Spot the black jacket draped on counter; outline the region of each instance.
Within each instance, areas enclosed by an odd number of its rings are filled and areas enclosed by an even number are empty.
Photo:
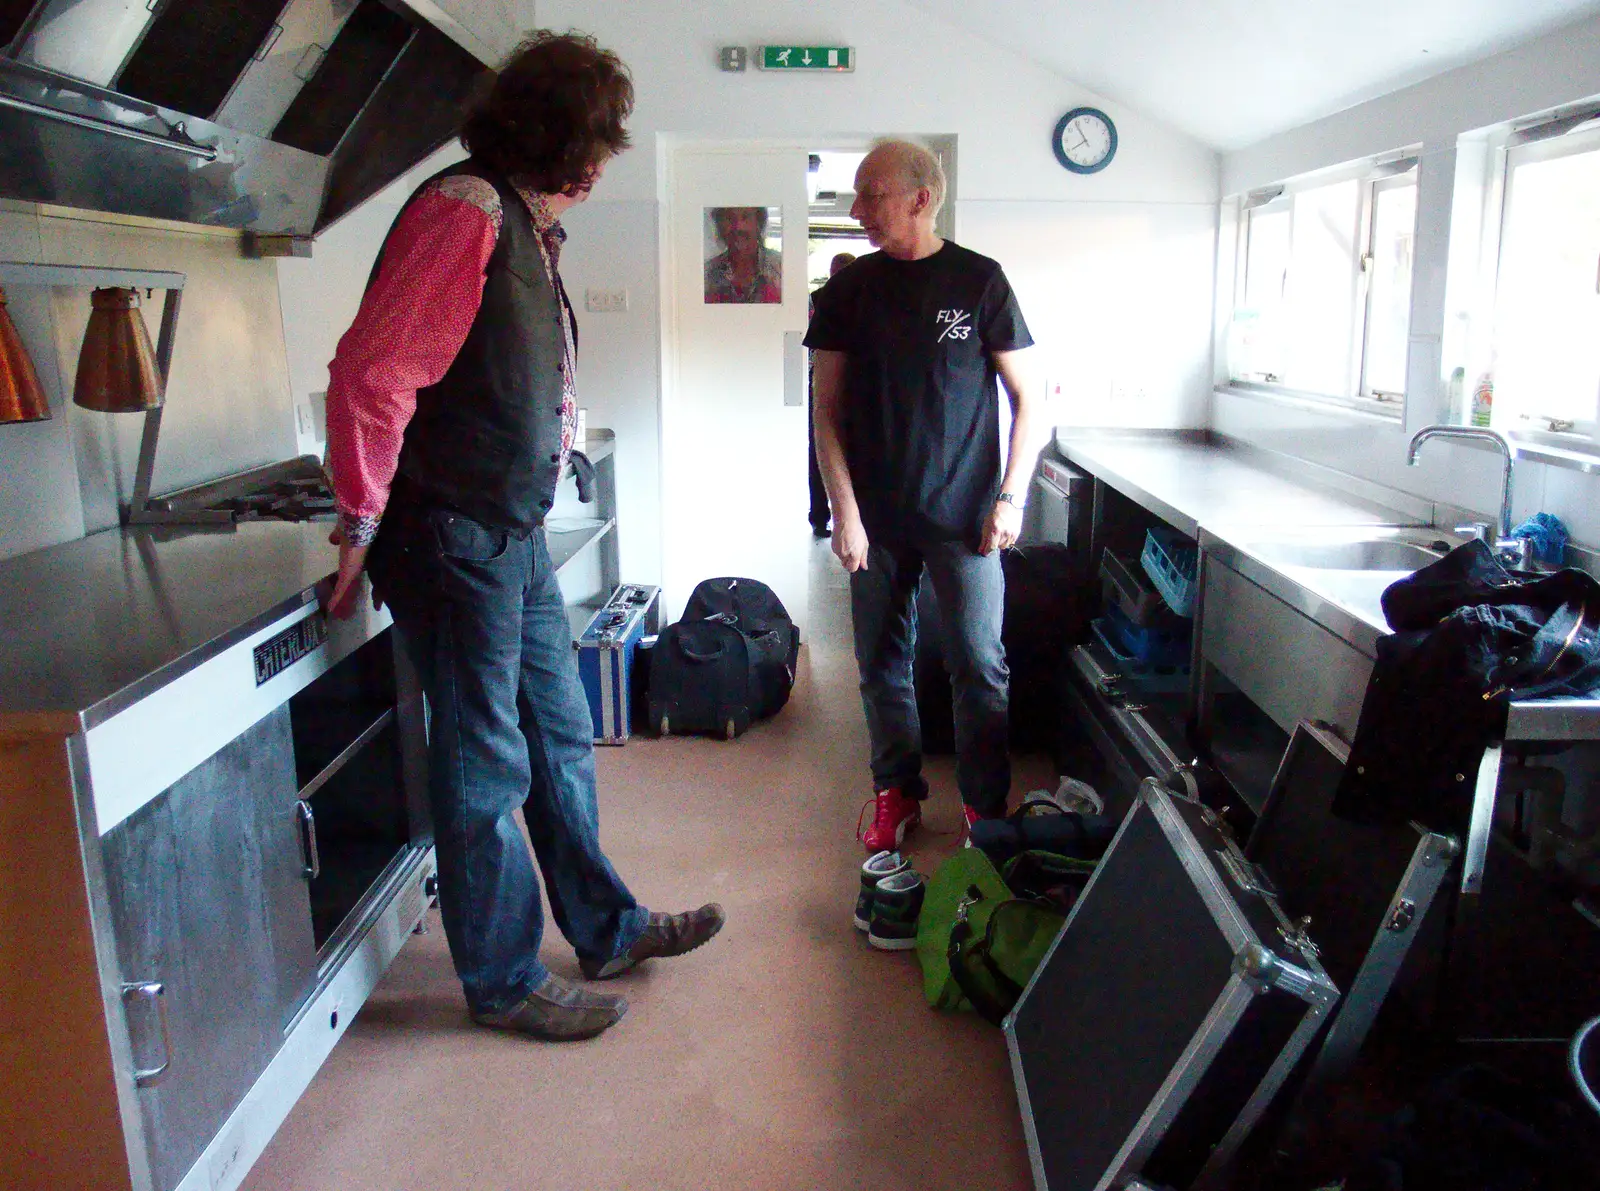
[[[1505,569],[1482,541],[1472,541],[1388,588],[1381,601],[1392,635],[1380,639],[1349,760],[1333,808],[1338,816],[1360,822],[1418,821],[1433,830],[1464,833],[1470,814],[1476,773],[1486,747],[1503,734],[1511,700],[1586,695],[1600,687],[1600,583],[1584,572],[1568,569],[1545,575]]]

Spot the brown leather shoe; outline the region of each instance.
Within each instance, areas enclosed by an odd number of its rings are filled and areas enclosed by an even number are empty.
[[[627,1000],[619,996],[591,992],[552,973],[522,1000],[503,1010],[490,1013],[472,1013],[473,1020],[480,1025],[554,1041],[579,1040],[595,1036],[620,1020],[628,1010]]]
[[[580,959],[580,968],[586,978],[593,980],[609,979],[623,973],[645,959],[680,955],[698,948],[717,934],[725,923],[725,912],[719,904],[711,903],[693,911],[672,915],[652,912],[642,934],[626,952],[603,964]]]

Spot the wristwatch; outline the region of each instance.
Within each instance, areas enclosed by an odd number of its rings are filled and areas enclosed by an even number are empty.
[[[1001,492],[996,499],[996,503],[1005,502],[1020,510],[1024,507],[1023,502],[1017,499],[1013,493],[1007,492]]]

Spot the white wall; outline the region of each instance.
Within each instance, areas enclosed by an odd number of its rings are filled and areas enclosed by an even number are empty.
[[[660,516],[660,353],[657,332],[660,305],[657,206],[655,201],[616,201],[601,195],[572,210],[563,220],[570,236],[562,258],[562,275],[577,309],[580,332],[578,379],[580,404],[587,409],[587,425],[615,431],[620,560],[625,581],[660,582],[663,528]],[[627,289],[627,311],[591,314],[584,310],[586,288]]]
[[[1409,434],[1436,417],[1440,386],[1453,350],[1449,338],[1459,321],[1448,313],[1461,308],[1477,265],[1477,205],[1467,192],[1479,146],[1457,143],[1460,136],[1600,95],[1600,18],[1589,19],[1518,48],[1224,155],[1221,184],[1226,195],[1408,146],[1421,146],[1423,184],[1419,191],[1417,296],[1414,302],[1407,416],[1403,427],[1358,415],[1311,409],[1299,404],[1217,390],[1210,423],[1221,432],[1432,499],[1491,514],[1498,508],[1499,470],[1493,455],[1443,442],[1429,443],[1417,469],[1403,465]],[[1525,460],[1518,465],[1515,517],[1543,509],[1561,517],[1579,542],[1600,544],[1600,493],[1594,478]]]
[[[1300,174],[1414,144],[1453,145],[1458,135],[1567,104],[1600,92],[1600,17],[1593,17],[1506,52],[1277,135],[1222,157],[1222,194],[1231,195]]]

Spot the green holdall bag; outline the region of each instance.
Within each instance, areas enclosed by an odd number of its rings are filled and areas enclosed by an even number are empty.
[[[923,973],[925,999],[930,1006],[941,1009],[961,1009],[970,1007],[950,971],[948,956],[952,931],[960,904],[975,887],[986,897],[997,901],[1009,899],[1012,893],[989,857],[979,848],[965,848],[957,851],[940,865],[929,882],[917,925],[916,951]]]
[[[973,886],[958,904],[957,915],[950,934],[947,959],[952,981],[958,986],[969,1004],[986,1020],[999,1027],[1014,1005],[1067,920],[1058,908],[1042,900],[1013,897],[995,898]]]

